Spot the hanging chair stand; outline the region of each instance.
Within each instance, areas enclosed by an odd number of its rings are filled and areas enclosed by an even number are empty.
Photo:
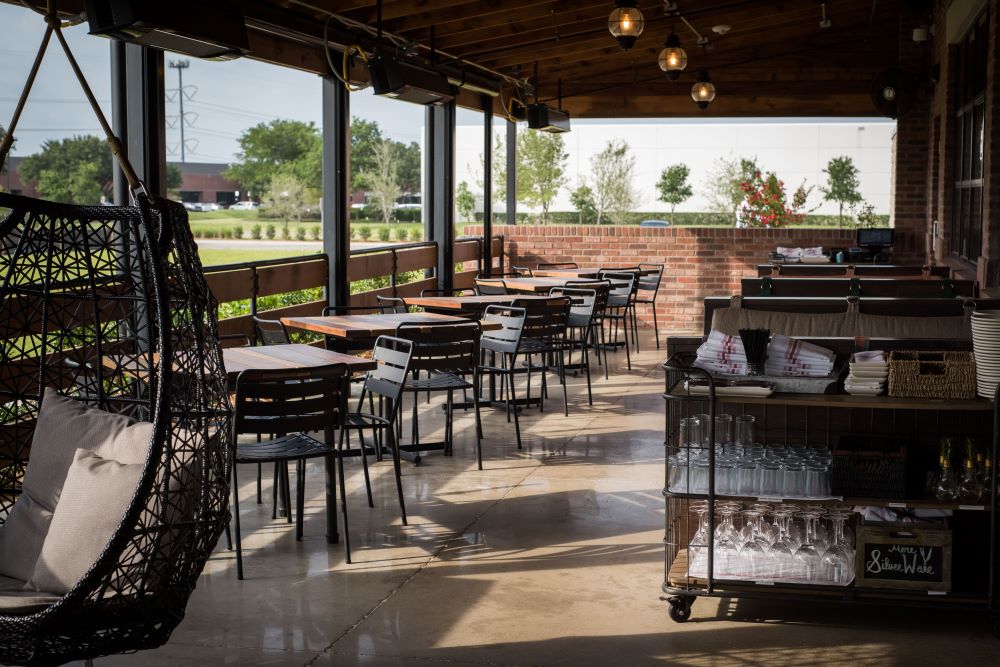
[[[0,615],[0,664],[50,665],[161,646],[184,616],[186,603],[229,518],[228,485],[232,455],[231,412],[218,339],[217,304],[206,284],[183,206],[149,194],[125,155],[65,40],[53,2],[45,14],[46,30],[0,149],[0,166],[12,146],[16,127],[52,36],[56,37],[97,118],[131,191],[134,206],[77,206],[0,193],[0,466],[4,467],[0,491],[0,522],[4,521],[20,493],[43,392],[48,387],[109,412],[117,412],[154,424],[149,450],[137,490],[105,550],[83,578],[54,604],[26,615]]]

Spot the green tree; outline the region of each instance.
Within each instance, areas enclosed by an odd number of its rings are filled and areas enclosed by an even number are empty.
[[[456,209],[463,220],[468,221],[472,220],[475,213],[475,195],[470,191],[467,181],[462,181],[456,189],[455,200]]]
[[[518,201],[533,207],[542,207],[541,222],[546,224],[549,207],[560,189],[566,182],[565,171],[568,155],[565,150],[564,138],[559,134],[534,131],[519,134],[517,144],[517,185]]]
[[[183,179],[182,172],[180,168],[175,164],[168,164],[166,170],[166,187],[168,192],[176,192],[181,188]]]
[[[397,153],[391,140],[382,140],[376,148],[373,161],[370,170],[362,174],[367,189],[381,213],[385,223],[391,222],[393,216],[394,206],[402,191],[399,184]]]
[[[0,125],[0,142],[2,142],[6,135],[6,131],[2,125]],[[4,162],[0,164],[0,174],[6,173],[6,159]],[[13,143],[11,148],[13,149]],[[16,140],[14,143],[16,144]]]
[[[579,186],[571,192],[570,199],[572,206],[578,211],[580,224],[588,223],[593,220],[596,214],[596,210],[593,190],[582,181]]]
[[[659,200],[670,205],[672,216],[676,206],[692,196],[693,192],[688,179],[691,170],[686,164],[681,163],[669,166],[662,171],[657,186],[659,193]]]
[[[635,157],[631,154],[629,145],[621,139],[608,140],[603,150],[591,158],[591,180],[597,220],[597,224],[602,224],[605,215],[615,224],[624,224],[627,220],[628,215],[638,204],[639,196],[634,187],[633,178],[635,167]]]
[[[353,191],[367,187],[364,175],[372,173],[375,167],[375,154],[378,147],[383,142],[383,136],[377,122],[353,117],[351,123],[351,152],[350,156],[351,186]]]
[[[279,173],[293,176],[306,187],[319,191],[322,185],[321,159],[322,143],[319,131],[313,123],[282,119],[277,119],[266,123],[261,123],[244,131],[239,139],[240,151],[237,156],[237,161],[229,166],[225,173],[226,177],[238,182],[253,195],[266,191],[271,180]]]
[[[407,144],[400,142],[393,142],[394,148],[397,154],[399,184],[404,193],[413,193],[420,192],[422,185],[421,181],[422,171],[420,145],[414,141]]]
[[[840,156],[831,159],[824,171],[827,175],[827,185],[821,188],[825,200],[837,202],[839,206],[838,221],[838,227],[843,225],[843,213],[845,204],[852,206],[862,201],[862,197],[858,189],[860,185],[858,177],[859,171],[849,156]]]
[[[737,211],[745,198],[745,194],[742,184],[749,182],[760,172],[756,157],[752,158],[736,157],[719,157],[710,169],[705,186],[705,194],[710,210],[729,213],[735,225]]]
[[[22,179],[36,183],[36,189],[43,198],[59,202],[89,204],[97,203],[103,195],[110,194],[113,172],[111,155],[106,143],[96,136],[77,136],[61,140],[49,140],[43,143],[40,152],[26,158],[19,168]]]
[[[285,222],[284,227],[287,231],[289,220],[293,219],[300,222],[307,202],[307,188],[297,177],[291,174],[277,174],[270,180],[268,188],[264,197],[272,214]]]

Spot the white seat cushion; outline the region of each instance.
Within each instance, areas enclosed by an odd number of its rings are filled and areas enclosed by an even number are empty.
[[[33,437],[28,465],[25,475],[21,494],[0,530],[0,575],[26,581],[32,576],[66,477],[77,449],[90,450],[104,458],[128,464],[145,463],[152,439],[153,424],[145,422],[138,422],[128,417],[99,410],[74,399],[65,397],[46,387]]]
[[[39,611],[61,599],[61,596],[24,589],[25,582],[8,577],[0,576],[0,615],[26,615]]]
[[[64,594],[76,584],[97,560],[108,544],[136,492],[144,464],[123,464],[113,460],[103,458],[85,449],[78,449],[68,472],[43,545],[26,589]]]

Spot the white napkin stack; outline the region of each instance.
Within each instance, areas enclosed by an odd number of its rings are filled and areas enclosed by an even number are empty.
[[[884,390],[889,371],[885,355],[883,351],[856,352],[852,357],[849,365],[850,371],[844,383],[845,390],[850,394],[863,395],[880,395]]]
[[[764,374],[783,376],[823,377],[832,374],[835,357],[835,353],[822,347],[794,339],[775,333],[770,340]],[[742,342],[738,336],[732,336],[713,330],[706,341],[698,348],[695,366],[713,373],[733,375],[747,375],[747,362]]]

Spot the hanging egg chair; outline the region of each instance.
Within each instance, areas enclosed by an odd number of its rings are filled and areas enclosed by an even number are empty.
[[[232,454],[229,401],[218,339],[215,301],[204,278],[184,208],[176,202],[148,196],[123,155],[62,37],[58,21],[50,13],[45,37],[7,136],[0,147],[2,166],[21,109],[50,36],[56,35],[96,112],[135,195],[135,206],[77,206],[0,193],[0,523],[0,664],[50,665],[161,646],[184,616],[186,603],[205,564],[229,520],[227,496]],[[111,527],[92,564],[82,564],[82,576],[57,593],[17,588],[18,578],[10,576],[24,543],[11,541],[15,517],[30,505],[24,482],[42,474],[42,439],[42,413],[59,404],[90,420],[119,420],[130,428],[138,424],[139,442],[124,454],[137,469],[121,512],[97,500],[84,509],[88,518],[102,517]],[[69,493],[69,474],[51,520],[54,527]],[[78,458],[90,444],[82,432],[72,444]],[[43,557],[51,539],[68,537],[48,532],[41,552]],[[33,565],[37,577],[42,557]]]

